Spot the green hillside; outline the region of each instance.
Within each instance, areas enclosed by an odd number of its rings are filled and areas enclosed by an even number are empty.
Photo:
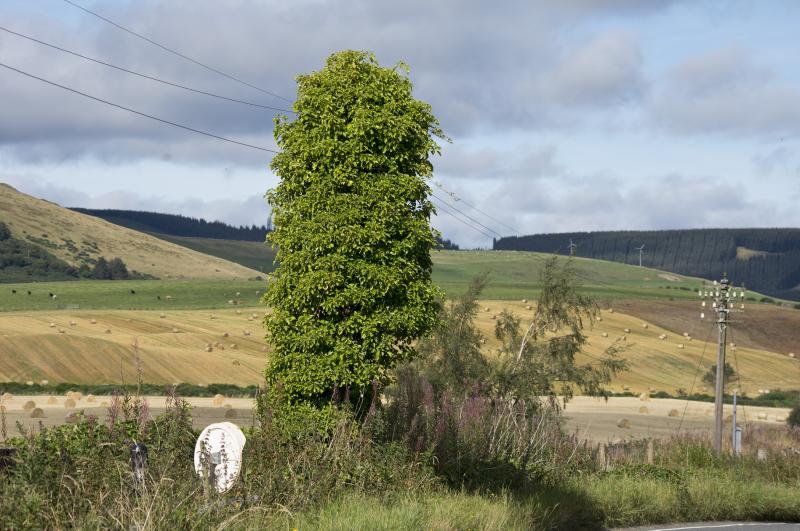
[[[498,250],[511,250],[567,254],[570,240],[577,245],[576,255],[584,257],[638,265],[640,246],[644,245],[642,260],[643,265],[677,273],[705,278],[720,278],[725,272],[736,285],[744,284],[748,287],[770,295],[788,299],[800,300],[800,229],[786,228],[776,229],[704,229],[682,230],[593,232],[530,235],[500,238],[493,246]]]
[[[258,242],[250,241],[195,237],[188,237],[168,235],[157,233],[149,233],[155,237],[206,254],[227,260],[264,273],[274,271],[275,250],[269,245],[263,241]]]
[[[450,295],[463,292],[473,278],[484,271],[489,273],[489,282],[482,297],[492,299],[506,299],[535,298],[538,292],[539,276],[545,262],[552,254],[511,251],[438,251],[433,254],[434,262],[433,280]],[[576,271],[584,287],[584,291],[602,299],[638,299],[643,298],[696,299],[695,291],[703,280],[651,269],[598,260],[575,258]]]

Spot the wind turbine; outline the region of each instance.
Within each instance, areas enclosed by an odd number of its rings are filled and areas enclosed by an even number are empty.
[[[643,250],[645,246],[646,245],[642,244],[641,247],[635,248],[636,249],[639,251],[639,267],[642,267],[642,260]]]
[[[570,256],[574,256],[574,250],[578,247],[577,244],[573,243],[573,241],[574,240],[570,239],[569,248],[570,252]]]

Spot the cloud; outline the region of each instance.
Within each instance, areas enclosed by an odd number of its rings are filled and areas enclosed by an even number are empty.
[[[178,199],[156,195],[134,194],[127,191],[112,191],[93,195],[64,186],[58,185],[34,175],[0,175],[0,182],[8,183],[21,192],[50,201],[65,207],[78,207],[100,209],[112,209],[135,210],[176,214],[205,219],[209,221],[221,221],[235,225],[265,225],[269,218],[269,208],[264,197],[260,194],[238,199],[210,199],[206,200],[194,197],[185,197]]]
[[[647,8],[633,1],[515,1],[493,4],[478,1],[443,0],[434,4],[420,0],[399,3],[333,0],[294,3],[243,1],[221,8],[218,2],[205,0],[183,3],[155,0],[148,2],[111,3],[97,8],[104,14],[144,34],[254,84],[290,98],[294,96],[294,75],[320,69],[329,53],[346,48],[373,50],[385,66],[403,60],[410,63],[417,96],[430,102],[448,133],[462,136],[481,131],[497,131],[511,127],[529,130],[575,121],[589,109],[602,109],[636,97],[642,89],[639,46],[633,36],[615,29],[590,35],[581,45],[563,47],[563,36],[590,20],[647,14],[666,8],[670,2],[647,2]],[[251,166],[264,161],[235,146],[206,150],[212,141],[91,101],[9,71],[1,71],[0,97],[7,103],[0,129],[0,147],[24,161],[93,158],[124,161],[160,157],[166,152],[187,163],[215,158]],[[198,129],[271,147],[272,113],[181,91],[77,59],[3,33],[0,40],[8,64],[110,101]],[[133,70],[236,98],[282,106],[289,104],[238,84],[178,58],[87,15],[66,19],[20,14],[19,9],[4,18],[12,29]],[[574,105],[582,106],[581,115],[569,110]]]
[[[796,136],[800,134],[800,86],[790,84],[778,78],[773,71],[755,61],[746,50],[729,48],[692,57],[673,68],[663,86],[654,97],[650,111],[653,121],[658,125],[674,133],[705,134],[712,133],[779,138],[785,136]]]

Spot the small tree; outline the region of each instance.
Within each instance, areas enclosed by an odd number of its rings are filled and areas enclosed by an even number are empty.
[[[115,257],[109,263],[109,268],[110,278],[114,280],[123,280],[129,278],[129,273],[125,264],[121,258]]]
[[[560,267],[556,256],[546,262],[541,274],[541,292],[533,318],[525,330],[521,329],[521,321],[513,312],[503,311],[496,322],[495,335],[503,345],[503,355],[496,365],[494,380],[500,396],[533,399],[543,396],[561,396],[565,402],[571,398],[575,387],[587,394],[606,396],[605,386],[617,372],[628,369],[628,362],[617,356],[622,349],[616,343],[588,363],[578,363],[576,357],[585,347],[588,338],[583,334],[584,320],[591,323],[598,311],[596,304],[590,297],[581,294],[573,262],[569,259]]]
[[[101,280],[107,280],[111,279],[111,270],[108,261],[104,257],[100,257],[95,264],[91,274],[91,278]]]
[[[730,386],[734,383],[738,381],[738,376],[732,366],[727,362],[725,362],[723,373],[723,393],[727,394]],[[713,388],[716,384],[716,377],[717,365],[715,364],[703,375],[703,382]]]
[[[414,341],[431,330],[436,321],[438,291],[431,282],[431,252],[437,236],[428,223],[433,209],[425,177],[433,173],[429,157],[440,150],[433,137],[444,137],[429,105],[413,98],[408,70],[402,63],[394,68],[382,68],[370,53],[346,51],[330,55],[323,70],[299,77],[294,121],[283,117],[276,120],[275,139],[282,152],[274,157],[270,166],[282,181],[266,194],[274,217],[274,228],[268,240],[277,246],[277,269],[264,297],[274,310],[265,320],[273,348],[267,370],[267,381],[280,383],[289,402],[319,403],[340,391],[361,393],[387,382],[391,367],[414,356]]]

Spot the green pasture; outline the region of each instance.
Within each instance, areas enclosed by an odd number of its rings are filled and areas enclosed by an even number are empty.
[[[160,280],[104,281],[85,280],[79,281],[0,284],[0,311],[53,310],[65,308],[96,309],[138,309],[149,310],[230,308],[229,300],[237,300],[241,306],[258,306],[265,286],[267,280]],[[433,279],[450,297],[463,292],[474,277],[483,272],[489,272],[489,283],[481,298],[513,300],[524,298],[535,299],[538,294],[540,272],[549,254],[511,251],[435,251]],[[643,298],[680,299],[694,299],[702,280],[635,266],[597,260],[575,258],[576,269],[586,292],[600,300]],[[57,294],[57,299],[50,298],[49,293]]]

